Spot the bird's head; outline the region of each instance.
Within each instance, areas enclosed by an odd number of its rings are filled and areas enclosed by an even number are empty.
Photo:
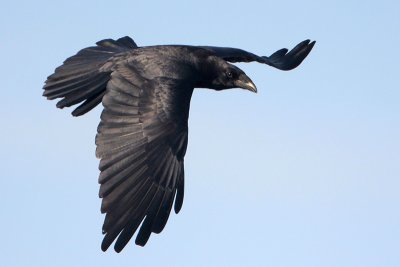
[[[208,82],[206,87],[217,90],[221,90],[235,88],[240,88],[248,90],[256,93],[257,89],[255,85],[249,77],[242,70],[235,66],[226,62],[226,60],[218,59],[212,62],[212,67],[207,69],[208,77]]]

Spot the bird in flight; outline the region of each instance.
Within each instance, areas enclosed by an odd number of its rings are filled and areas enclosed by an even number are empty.
[[[257,93],[256,86],[243,71],[230,63],[241,62],[259,62],[281,70],[290,70],[295,68],[308,56],[316,41],[305,40],[291,50],[281,49],[269,56],[259,56],[241,49],[208,46],[168,45],[138,47],[132,39],[127,36],[116,40],[108,39],[97,42],[95,46],[82,49],[75,55],[65,60],[45,82],[43,96],[50,100],[61,98],[57,105],[58,109],[79,104],[72,112],[72,116],[82,116],[100,103],[104,106],[96,137],[96,155],[100,160],[99,195],[102,199],[101,212],[106,214],[102,230],[105,235],[100,248],[105,252],[115,240],[114,251],[120,252],[139,228],[135,241],[137,245],[144,246],[152,233],[159,233],[164,229],[173,205],[176,214],[181,210],[184,196],[184,161],[188,140],[188,121],[190,102],[194,88],[209,88],[217,91],[234,88],[241,88]]]

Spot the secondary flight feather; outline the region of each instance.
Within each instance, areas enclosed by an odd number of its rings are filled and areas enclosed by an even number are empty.
[[[48,77],[45,83],[43,95],[51,100],[60,98],[57,107],[61,108],[79,105],[71,113],[75,116],[83,115],[102,102],[103,108],[96,136],[96,156],[100,158],[99,195],[102,199],[101,212],[106,214],[103,229],[104,238],[101,247],[104,252],[115,240],[114,249],[119,253],[138,230],[135,241],[137,245],[144,246],[152,233],[159,233],[165,228],[172,206],[177,214],[182,208],[184,193],[184,161],[188,140],[188,121],[190,102],[194,88],[208,88],[216,90],[223,90],[233,88],[241,88],[254,92],[258,91],[249,77],[239,68],[231,64],[237,62],[259,62],[281,70],[290,70],[297,67],[309,54],[315,43],[305,40],[291,50],[281,49],[269,56],[259,56],[240,49],[223,47],[172,45],[140,47],[129,37],[124,37],[117,40],[108,39],[97,42],[95,46],[86,48],[69,58]]]

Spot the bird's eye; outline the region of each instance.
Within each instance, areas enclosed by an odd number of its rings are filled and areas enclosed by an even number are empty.
[[[226,74],[226,75],[228,78],[232,78],[233,77],[233,73],[231,71],[227,71]]]

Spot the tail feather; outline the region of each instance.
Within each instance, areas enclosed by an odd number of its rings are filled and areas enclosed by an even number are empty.
[[[72,113],[73,116],[78,116],[82,115],[86,113],[95,107],[99,104],[100,104],[105,93],[105,91],[102,92],[102,93],[95,96],[89,98],[75,109]]]
[[[53,74],[48,77],[45,83],[43,96],[50,100],[58,98],[63,98],[57,103],[57,107],[62,108],[71,106],[83,102],[83,103],[72,112],[72,116],[79,116],[88,112],[100,103],[105,92],[107,84],[111,76],[111,70],[107,70],[101,69],[106,62],[116,54],[124,52],[138,47],[131,38],[126,36],[117,40],[107,39],[97,42],[95,46],[86,48],[81,50],[75,55],[65,60],[62,66],[57,68]]]

